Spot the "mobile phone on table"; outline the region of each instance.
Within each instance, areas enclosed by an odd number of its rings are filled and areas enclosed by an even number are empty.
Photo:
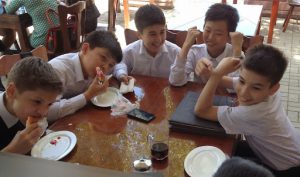
[[[143,110],[136,108],[127,113],[128,117],[131,118],[141,121],[149,123],[147,122],[149,122],[155,118],[155,115],[151,113],[149,113]]]

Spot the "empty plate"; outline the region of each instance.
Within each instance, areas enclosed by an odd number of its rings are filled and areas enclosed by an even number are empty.
[[[41,158],[52,160],[59,160],[69,154],[75,146],[77,141],[75,134],[69,131],[60,131],[56,132],[50,133],[39,140],[34,146],[31,151],[31,156]]]
[[[119,94],[119,90],[115,88],[111,87],[108,87],[108,88],[106,92],[101,94],[97,96],[92,98],[91,101],[94,105],[101,107],[108,107],[112,106],[114,102],[118,99]]]
[[[211,177],[215,173],[218,168],[226,158],[225,154],[219,149],[215,147],[211,146],[203,146],[193,149],[186,157],[184,163],[184,167],[187,174],[192,177]]]

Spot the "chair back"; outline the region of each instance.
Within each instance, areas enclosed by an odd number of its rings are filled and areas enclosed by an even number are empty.
[[[179,46],[179,47],[183,47],[182,46],[184,42],[187,34],[187,31],[173,30],[167,30],[166,39],[166,40],[175,44]],[[124,30],[126,45],[127,45],[133,42],[138,40],[138,36],[136,31],[132,30],[127,28],[127,29]],[[195,44],[198,43],[203,43],[202,31],[201,33],[197,39],[196,38]]]
[[[0,76],[4,76],[8,74],[11,69],[16,62],[22,59],[22,52],[21,54],[5,55],[0,56]],[[46,61],[48,61],[48,57],[46,47],[41,45],[29,52],[31,53],[30,55],[38,57]]]
[[[18,36],[18,39],[20,43],[22,53],[23,52],[30,51],[32,48],[29,39],[27,31],[27,27],[32,26],[32,20],[29,14],[25,13],[26,14],[16,15],[6,14],[2,14],[0,20],[0,28],[7,29],[11,29],[17,32]]]
[[[183,44],[187,35],[187,31],[173,30],[167,30],[167,35],[166,40],[167,40],[179,46],[180,47],[182,47]],[[245,52],[249,49],[247,48],[254,46],[254,45],[258,45],[263,43],[264,37],[260,35],[255,35],[257,36],[244,36],[244,41],[242,47],[242,51]],[[126,45],[127,45],[139,39],[136,31],[126,28],[124,32],[125,36]],[[195,41],[195,44],[200,44],[204,43],[203,37],[203,33],[202,31]]]
[[[60,4],[58,7],[58,10],[60,26],[62,33],[63,40],[64,52],[65,53],[71,52],[79,49],[81,43],[84,36],[84,33],[85,13],[82,12],[85,10],[86,5],[85,1],[79,1],[69,6],[64,5]],[[68,29],[67,26],[68,20],[68,16],[69,14],[75,16],[76,32],[76,34],[70,34],[71,33]],[[76,37],[76,42],[73,48],[71,44],[70,37],[71,35],[75,35]]]
[[[220,2],[226,4],[227,2],[227,0],[223,0]],[[237,0],[233,0],[233,4],[237,4]]]

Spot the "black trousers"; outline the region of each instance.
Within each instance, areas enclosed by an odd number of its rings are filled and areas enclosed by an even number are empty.
[[[252,161],[267,168],[268,169],[273,173],[275,177],[300,177],[300,166],[296,167],[293,167],[289,169],[280,171],[273,169],[265,164],[263,164],[259,158],[257,156],[252,150],[246,141],[242,140],[244,141],[238,141],[236,147],[236,149],[233,155],[234,156],[238,156]]]

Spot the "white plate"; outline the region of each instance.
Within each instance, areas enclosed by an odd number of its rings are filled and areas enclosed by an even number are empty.
[[[52,160],[59,160],[64,157],[71,152],[71,150],[75,147],[77,140],[75,134],[69,131],[60,131],[56,132],[50,133],[39,140],[34,146],[31,151],[31,156],[41,158]]]
[[[211,146],[203,146],[193,149],[186,157],[184,163],[184,167],[187,174],[191,177],[211,177],[226,158],[225,154],[219,149],[215,147]]]
[[[91,101],[94,105],[101,107],[108,107],[112,106],[115,101],[118,97],[119,93],[119,90],[115,88],[111,87],[108,87],[107,91],[104,93],[92,98]]]

